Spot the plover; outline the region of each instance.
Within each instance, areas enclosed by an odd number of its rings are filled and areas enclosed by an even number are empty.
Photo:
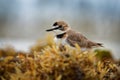
[[[54,31],[55,33],[55,39],[54,39],[56,43],[58,40],[62,40],[62,43],[60,44],[64,45],[67,44],[73,47],[75,47],[75,44],[77,44],[82,48],[89,49],[95,47],[103,47],[101,43],[94,42],[89,40],[83,35],[79,32],[77,32],[71,29],[71,28],[66,22],[62,21],[58,21],[53,24],[53,28],[45,30],[48,31]]]

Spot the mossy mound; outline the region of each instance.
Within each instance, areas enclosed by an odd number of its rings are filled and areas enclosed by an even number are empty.
[[[86,51],[82,52],[80,49],[80,47],[76,45],[76,48],[71,48],[67,46],[63,47],[66,48],[61,50],[54,42],[52,37],[50,36],[48,36],[48,37],[42,40],[38,40],[36,44],[30,48],[30,52],[29,53],[23,52],[18,52],[12,48],[0,49],[0,80],[120,80],[120,61],[115,61],[112,57],[111,53],[106,51],[97,50],[93,51]],[[108,56],[106,55],[103,54],[108,54]]]

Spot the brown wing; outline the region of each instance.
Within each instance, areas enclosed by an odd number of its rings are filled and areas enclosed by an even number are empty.
[[[69,31],[71,32],[68,32],[67,42],[72,46],[74,47],[76,43],[77,44],[81,47],[85,47],[86,45],[87,38],[81,34],[77,32],[73,31]]]
[[[83,35],[80,33],[74,31],[70,31],[68,34],[67,42],[72,46],[74,47],[76,43],[77,44],[81,47],[90,48],[94,46],[101,46],[103,44],[93,42],[89,40]]]

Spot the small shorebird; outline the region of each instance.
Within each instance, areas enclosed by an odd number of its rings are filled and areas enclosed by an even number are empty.
[[[55,40],[56,43],[58,40],[61,40],[62,44],[61,42],[62,45],[68,44],[73,47],[75,47],[75,44],[77,44],[82,48],[89,49],[95,47],[103,47],[101,43],[97,43],[89,40],[83,35],[82,34],[71,29],[72,28],[67,25],[69,24],[67,24],[63,21],[57,21],[59,22],[55,22],[53,25],[53,28],[45,30],[48,31],[53,31],[57,34],[54,35],[56,35],[54,40]]]

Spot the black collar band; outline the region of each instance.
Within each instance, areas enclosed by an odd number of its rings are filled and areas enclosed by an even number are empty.
[[[64,33],[56,35],[57,38],[63,38],[66,33]]]

